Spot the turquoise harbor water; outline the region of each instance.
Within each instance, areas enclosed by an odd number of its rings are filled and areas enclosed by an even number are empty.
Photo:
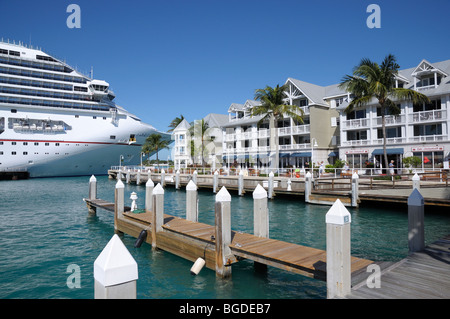
[[[96,217],[89,216],[82,198],[87,197],[89,177],[0,181],[0,298],[94,298],[93,263],[104,247],[114,234],[112,213],[98,209]],[[176,298],[188,299],[209,298],[245,299],[250,298],[290,299],[295,298],[326,298],[326,283],[269,267],[267,273],[263,274],[254,271],[252,262],[242,261],[232,266],[232,280],[217,280],[214,271],[204,268],[197,277],[190,275],[191,262],[162,251],[153,252],[147,243],[138,248],[134,248],[135,238],[125,235],[121,238],[138,264],[139,276],[137,284],[138,299],[151,298],[165,299]],[[407,208],[363,207],[357,209],[349,209],[352,215],[352,255],[373,260],[398,261],[407,255]],[[279,197],[269,202],[270,218],[270,237],[325,250],[325,215],[329,206],[306,205],[297,199]],[[241,198],[232,192],[232,229],[252,233],[253,213],[253,201],[250,193]],[[450,212],[437,212],[427,209],[425,219],[427,244],[450,233]],[[165,213],[184,217],[185,203],[185,191],[167,187],[165,194]],[[210,191],[199,191],[200,222],[214,224],[214,194]],[[115,182],[104,177],[98,177],[98,197],[113,202]],[[67,267],[73,264],[80,266],[81,287],[69,289],[67,280],[71,273],[67,272]],[[133,190],[139,195],[138,207],[143,207],[145,186],[125,185],[126,204],[130,205],[129,195]]]

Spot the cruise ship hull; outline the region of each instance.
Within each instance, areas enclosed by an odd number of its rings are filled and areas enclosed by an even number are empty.
[[[159,132],[150,125],[143,123],[131,114],[119,111],[115,115],[109,112],[77,110],[62,110],[47,112],[29,107],[22,107],[15,105],[0,105],[0,117],[5,123],[3,131],[0,135],[0,171],[27,171],[30,177],[41,177],[95,175],[104,175],[111,166],[120,164],[125,165],[140,164],[141,148],[146,138],[153,133],[158,133],[169,138],[167,134]],[[47,129],[13,124],[23,120],[21,124],[30,123],[39,124],[48,123],[62,123],[63,128]]]

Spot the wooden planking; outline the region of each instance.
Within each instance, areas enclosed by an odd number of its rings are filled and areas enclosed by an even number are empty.
[[[275,267],[313,277],[325,279],[326,265],[326,251],[269,238],[260,237],[240,232],[232,231],[232,241],[229,247],[235,256],[249,259]],[[207,268],[214,269],[210,250],[215,251],[215,241],[212,236],[215,236],[215,226],[189,221],[185,219],[165,214],[163,228],[165,232],[158,234],[157,243],[158,247],[190,260],[194,260],[202,250],[205,255],[205,242],[208,247],[208,254]],[[121,230],[135,237],[139,235],[140,230],[145,229],[149,230],[152,218],[152,212],[148,212],[136,214],[126,210],[120,224]],[[351,257],[352,274],[366,267],[373,261]],[[109,210],[114,212],[114,204],[99,200],[88,200],[92,205]],[[151,244],[151,236],[147,236],[147,242]],[[162,238],[159,244],[158,238]]]
[[[423,251],[414,253],[394,265],[381,275],[381,288],[370,288],[366,285],[362,283],[355,286],[351,293],[347,298],[357,298],[396,299],[400,298],[407,299],[426,299],[430,298],[439,299],[450,299],[450,235],[449,235],[427,246]]]

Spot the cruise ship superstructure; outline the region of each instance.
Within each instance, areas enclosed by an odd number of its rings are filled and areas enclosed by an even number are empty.
[[[140,160],[141,147],[147,137],[153,133],[158,133],[170,140],[169,135],[157,131],[153,126],[144,123],[137,117],[116,104],[114,100],[115,96],[108,83],[102,80],[96,80],[77,71],[65,63],[37,49],[30,48],[23,45],[0,42],[0,171],[28,171],[30,177],[67,176],[98,174],[105,174],[111,165],[139,164]]]

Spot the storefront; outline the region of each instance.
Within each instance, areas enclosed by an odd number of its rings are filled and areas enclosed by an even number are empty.
[[[345,152],[346,156],[346,161],[350,169],[366,168],[369,161],[368,155],[369,151],[366,149],[357,149],[355,150],[349,150]]]
[[[422,147],[413,147],[411,150],[413,156],[419,157],[422,161],[421,168],[424,169],[439,169],[444,167],[444,148],[440,146],[426,146]]]

